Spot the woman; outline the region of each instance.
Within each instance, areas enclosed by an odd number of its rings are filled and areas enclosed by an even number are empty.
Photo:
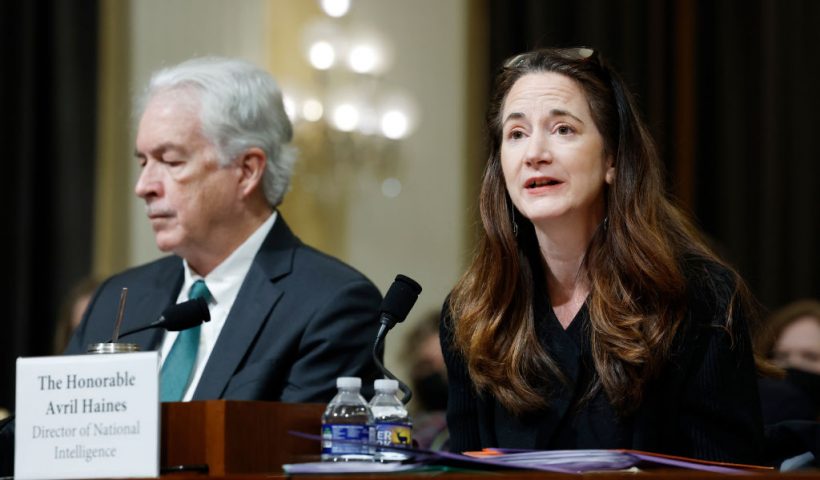
[[[555,449],[574,448],[631,448],[714,460],[761,463],[762,430],[754,360],[742,306],[748,295],[740,278],[713,254],[687,219],[664,195],[658,157],[649,134],[623,81],[590,49],[546,49],[510,58],[498,75],[488,115],[490,153],[480,193],[480,210],[484,230],[477,253],[445,305],[441,339],[449,377],[448,422],[453,452],[490,447]]]
[[[764,423],[768,425],[791,420],[817,420],[820,416],[820,301],[808,299],[793,302],[771,313],[766,320],[766,334],[758,338],[758,351],[768,356],[774,364],[785,370],[785,376],[781,378],[760,378],[759,385]]]
[[[792,368],[820,375],[820,300],[806,299],[793,302],[779,309],[771,314],[766,321],[767,334],[759,338],[758,351],[769,356],[775,364],[784,369]]]

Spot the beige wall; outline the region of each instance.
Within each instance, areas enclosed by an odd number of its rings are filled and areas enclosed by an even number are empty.
[[[401,161],[397,175],[403,185],[402,193],[395,199],[383,198],[374,182],[350,203],[348,211],[348,260],[366,272],[384,291],[398,272],[416,279],[423,287],[423,292],[407,323],[396,327],[388,338],[386,362],[399,373],[403,364],[393,355],[399,354],[402,336],[423,313],[440,309],[442,302],[461,272],[464,225],[467,220],[462,198],[466,140],[463,136],[466,100],[466,24],[465,3],[451,0],[401,1],[361,0],[361,9],[351,12],[353,19],[372,20],[393,42],[396,54],[394,66],[386,76],[388,82],[403,86],[413,94],[419,103],[420,117],[419,129],[402,144],[398,153]]]
[[[362,23],[378,30],[394,45],[395,61],[385,80],[410,92],[420,107],[421,122],[415,133],[389,152],[398,159],[395,175],[403,182],[402,193],[392,200],[382,196],[378,182],[361,181],[350,185],[338,224],[322,221],[316,205],[296,189],[286,198],[283,210],[297,233],[308,243],[325,247],[369,276],[384,293],[398,272],[417,279],[425,288],[407,323],[397,327],[388,338],[387,366],[404,379],[408,373],[397,356],[402,337],[424,313],[437,309],[462,270],[468,217],[465,202],[464,172],[468,148],[467,123],[467,0],[354,0],[348,22]],[[145,83],[151,71],[196,55],[235,55],[268,67],[279,80],[298,81],[308,75],[297,35],[301,22],[320,14],[314,2],[303,0],[130,0],[128,53],[132,96]],[[120,200],[127,205],[131,241],[127,253],[128,263],[134,265],[159,257],[142,205],[128,188],[121,193]],[[134,183],[138,171],[132,157],[133,127],[128,145],[122,147],[122,158]],[[339,236],[335,242],[326,237]]]

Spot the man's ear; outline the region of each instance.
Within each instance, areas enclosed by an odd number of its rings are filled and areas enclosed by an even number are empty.
[[[615,177],[615,169],[613,156],[609,155],[606,161],[607,169],[605,175],[605,181],[608,185],[612,185],[614,181]]]
[[[262,181],[267,162],[267,158],[265,152],[261,149],[257,147],[253,147],[244,151],[237,162],[240,170],[240,186],[243,196],[246,196],[258,188]]]

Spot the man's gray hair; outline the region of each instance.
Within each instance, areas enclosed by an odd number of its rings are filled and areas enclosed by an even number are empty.
[[[262,181],[263,191],[269,204],[274,207],[280,204],[288,188],[296,155],[295,149],[289,144],[293,135],[292,126],[283,106],[282,93],[276,82],[269,73],[248,62],[237,59],[213,57],[205,57],[192,59],[154,73],[145,92],[138,105],[139,111],[143,111],[151,97],[160,92],[179,89],[183,90],[192,89],[201,103],[200,117],[203,133],[219,150],[221,164],[227,165],[249,148],[256,147],[262,149],[267,157],[267,164]]]

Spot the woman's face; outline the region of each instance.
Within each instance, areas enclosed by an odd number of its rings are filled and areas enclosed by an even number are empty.
[[[604,217],[604,185],[614,180],[614,169],[611,159],[604,154],[604,140],[593,120],[586,96],[579,85],[568,77],[550,71],[523,75],[509,91],[502,110],[502,122],[501,163],[507,190],[516,208],[535,224],[560,219],[579,220],[598,224]]]
[[[799,318],[788,325],[781,333],[775,344],[772,354],[774,363],[783,368],[794,368],[820,375],[820,320],[811,316],[805,316]]]

